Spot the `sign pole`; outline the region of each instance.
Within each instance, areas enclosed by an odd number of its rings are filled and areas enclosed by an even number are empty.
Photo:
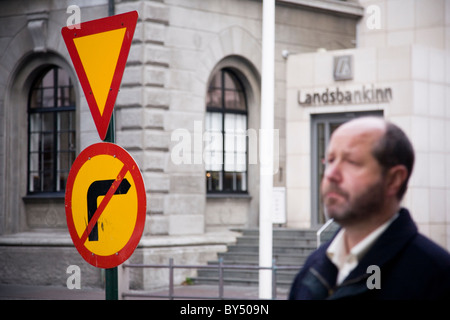
[[[118,267],[114,267],[114,268],[105,269],[105,299],[108,300],[118,300]]]
[[[118,267],[111,268],[105,269],[105,300],[118,300]],[[106,142],[115,143],[115,120],[114,111],[113,111],[105,138],[103,141]]]
[[[106,300],[118,300],[118,271],[117,267],[113,267],[115,268],[105,269],[105,296]],[[108,128],[104,141],[104,142],[108,142],[115,143],[115,129],[114,108],[113,110]],[[109,16],[113,16],[115,14],[114,5],[114,1],[109,1],[108,6]]]

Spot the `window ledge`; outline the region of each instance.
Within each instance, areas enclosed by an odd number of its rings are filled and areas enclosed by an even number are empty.
[[[207,193],[207,199],[252,199],[252,196],[247,193]]]
[[[60,199],[63,203],[65,199],[65,193],[63,192],[48,192],[50,193],[45,193],[29,194],[25,196],[22,198],[25,203],[29,203],[47,201],[51,200],[55,201],[59,201]]]
[[[280,3],[290,5],[301,7],[324,12],[346,16],[359,19],[364,16],[364,7],[360,5],[357,1],[352,1],[320,0],[313,1],[307,0],[281,0]]]

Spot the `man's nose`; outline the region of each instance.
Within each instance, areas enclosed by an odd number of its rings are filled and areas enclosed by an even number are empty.
[[[342,179],[341,165],[340,161],[336,160],[335,160],[331,163],[326,163],[325,171],[324,174],[324,178],[328,179],[330,181],[337,183],[341,181]]]

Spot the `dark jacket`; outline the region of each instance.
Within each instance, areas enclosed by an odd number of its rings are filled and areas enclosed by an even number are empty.
[[[292,285],[289,298],[310,300],[325,299],[446,299],[450,301],[450,253],[419,233],[407,209],[401,209],[399,215],[375,242],[356,267],[339,286],[335,286],[337,274],[337,268],[326,255],[326,251],[332,240],[323,245],[310,255]],[[366,283],[373,283],[375,271],[367,268],[372,265],[379,266],[380,290]]]

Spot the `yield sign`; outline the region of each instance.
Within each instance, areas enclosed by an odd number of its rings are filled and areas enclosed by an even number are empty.
[[[81,23],[79,29],[62,28],[61,32],[85,95],[98,132],[101,139],[104,140],[106,135],[128,56],[138,17],[137,10],[122,14]]]

